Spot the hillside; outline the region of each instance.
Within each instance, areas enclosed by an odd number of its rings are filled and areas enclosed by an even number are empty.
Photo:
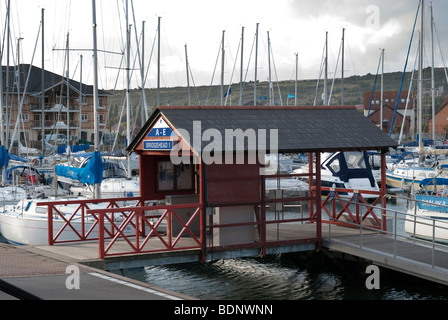
[[[344,96],[346,105],[358,105],[363,104],[364,92],[370,92],[374,89],[375,77],[374,73],[361,76],[352,76],[344,79]],[[213,86],[190,87],[192,105],[220,105],[220,85]],[[160,88],[160,95],[161,105],[168,106],[188,106],[188,96],[186,87]],[[298,105],[313,105],[318,80],[298,80]],[[273,83],[276,104],[280,105],[279,92],[281,93],[283,105],[294,105],[294,99],[287,99],[288,94],[294,94],[295,88],[295,80]],[[125,96],[125,90],[115,91],[110,106],[110,123],[118,123]],[[439,108],[448,92],[447,82],[443,68],[436,68],[435,73],[436,88],[441,88],[442,94],[436,101],[436,108]],[[398,91],[400,87],[402,71],[384,74],[384,91]],[[138,126],[142,125],[140,109],[141,91],[134,88],[131,92],[131,113],[133,120],[137,112],[137,119],[134,123]],[[245,83],[243,91],[243,104],[253,105],[254,91],[254,81]],[[231,95],[228,99],[227,105],[239,105],[240,91],[240,84],[236,83],[231,86]],[[332,105],[341,105],[341,79],[336,79],[334,85],[332,96]],[[430,67],[424,70],[424,82],[425,99],[430,100],[431,74]],[[156,104],[157,90],[152,88],[146,90],[147,105],[153,108]],[[257,96],[269,97],[269,82],[259,82],[257,86]],[[405,75],[402,91],[407,91],[409,87],[411,72]],[[323,79],[319,85],[317,105],[322,103],[321,97],[323,92]],[[375,91],[381,91],[380,75],[378,75]],[[328,92],[330,92],[333,79],[328,80]],[[413,90],[416,90],[417,80],[413,80]],[[267,104],[269,100],[263,100],[262,104]],[[224,91],[228,89],[228,84],[224,86]]]

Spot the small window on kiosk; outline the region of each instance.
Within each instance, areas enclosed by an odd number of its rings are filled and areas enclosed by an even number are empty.
[[[183,164],[175,165],[170,161],[158,161],[157,166],[158,183],[157,186],[158,191],[186,191],[194,189],[194,169],[193,165],[189,164]]]

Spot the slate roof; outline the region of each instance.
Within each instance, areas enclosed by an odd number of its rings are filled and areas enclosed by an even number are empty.
[[[16,71],[20,71],[20,89],[22,93],[29,73],[27,89],[27,93],[31,95],[36,95],[41,94],[42,89],[41,82],[41,68],[28,64],[21,64],[18,66],[9,66],[9,91],[12,92],[17,92],[17,85],[15,84],[16,78]],[[61,83],[66,78],[52,72],[45,70],[44,77],[45,84],[44,85],[45,91]],[[82,84],[82,93],[87,96],[93,96],[93,85]],[[70,79],[69,81],[72,89],[79,92],[80,82]],[[2,71],[4,92],[6,92],[6,72],[8,69],[6,66],[2,66]],[[110,95],[109,93],[103,90],[98,90],[100,96]]]
[[[206,129],[215,129],[224,138],[226,129],[234,130],[239,129],[245,130],[252,129],[256,132],[260,129],[265,129],[268,138],[271,129],[278,129],[278,152],[310,152],[348,150],[387,150],[391,147],[397,147],[397,143],[379,129],[359,111],[354,107],[159,107],[151,116],[128,148],[128,152],[132,152],[145,135],[159,115],[163,114],[174,129],[185,129],[193,140],[193,121],[200,121],[202,134]],[[202,141],[202,151],[211,141]],[[245,150],[253,148],[246,145]],[[266,143],[269,150],[269,138]]]

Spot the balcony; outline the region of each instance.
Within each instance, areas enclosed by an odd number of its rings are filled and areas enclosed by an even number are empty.
[[[67,113],[67,108],[65,105],[61,104],[46,104],[44,107],[44,112],[47,113]],[[38,113],[42,112],[42,106],[38,104],[35,104],[31,105],[30,110],[31,112]],[[79,113],[80,109],[80,108],[79,104],[75,103],[76,104],[70,104],[70,113],[75,112]]]

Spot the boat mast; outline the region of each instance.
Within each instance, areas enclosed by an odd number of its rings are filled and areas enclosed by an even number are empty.
[[[431,22],[431,36],[432,52],[432,56],[431,77],[432,97],[432,137],[434,147],[435,145],[435,84],[434,65],[434,59],[435,61],[434,54],[434,41],[433,28],[434,24],[433,15],[433,8],[432,1],[430,6]]]
[[[83,55],[80,55],[80,79],[79,98],[79,116],[78,120],[79,126],[78,135],[79,133],[79,140],[81,140],[82,122],[82,89],[83,71]]]
[[[295,104],[293,105],[297,106],[297,102],[298,88],[298,53],[295,54],[296,58],[296,69],[295,86],[295,101],[294,99]]]
[[[257,102],[257,73],[258,55],[258,33],[259,23],[257,23],[256,26],[256,44],[255,63],[255,72],[254,91],[254,106],[256,106]]]
[[[147,121],[149,117],[148,114],[146,97],[145,86],[145,74],[144,76],[145,65],[144,61],[145,55],[145,21],[142,21],[142,49],[141,66],[142,96],[142,103],[144,111],[145,119],[144,123],[145,122]],[[143,112],[142,114],[142,119],[143,117]]]
[[[381,99],[380,118],[380,126],[382,132],[383,130],[383,114],[384,96],[384,59],[385,49],[383,48],[381,52],[382,67],[381,82]]]
[[[160,53],[161,49],[160,42],[160,36],[161,32],[160,28],[161,24],[161,17],[158,17],[158,63],[157,70],[158,68],[157,79],[157,107],[160,106]]]
[[[131,119],[130,112],[130,35],[131,27],[129,24],[129,15],[128,0],[126,0],[126,52],[127,56],[126,75],[127,80],[126,101],[126,112],[127,120],[126,133],[127,139],[126,148],[130,143],[130,123]],[[127,177],[131,179],[131,173],[130,158],[128,153],[127,158]]]
[[[221,89],[220,105],[223,106],[224,90],[224,76],[225,58],[225,46],[224,48],[225,40],[225,32],[223,29],[222,35],[221,54],[221,83],[220,85]]]
[[[422,135],[422,105],[423,95],[422,97],[423,91],[423,75],[422,71],[423,65],[423,42],[424,38],[423,36],[424,18],[424,0],[420,0],[421,12],[421,28],[420,32],[419,55],[419,70],[418,79],[419,77],[418,86],[418,115],[419,121],[418,125],[419,141],[419,154],[421,155],[423,150]],[[421,157],[418,158],[421,160]]]
[[[189,78],[189,70],[188,57],[187,44],[185,44],[185,49],[186,67],[187,85],[188,104],[190,107],[191,103],[190,84]]]
[[[273,102],[272,87],[271,70],[271,65],[270,48],[270,40],[269,31],[267,31],[268,49],[268,58],[269,76],[269,98],[270,106],[273,106]]]
[[[343,28],[342,31],[342,60],[341,81],[341,105],[343,105],[345,104],[344,97],[344,75],[345,61],[344,57],[345,53],[345,28]]]
[[[93,30],[93,47],[94,53],[93,57],[94,71],[94,148],[95,152],[99,152],[99,140],[98,119],[98,107],[99,103],[98,90],[98,70],[97,47],[97,32],[96,27],[97,29],[96,16],[96,4],[95,0],[92,0],[92,8]],[[94,198],[96,199],[100,198],[100,189],[98,184],[94,184]]]
[[[325,66],[325,70],[324,89],[324,98],[323,105],[327,105],[327,97],[328,93],[327,92],[328,70],[328,31],[326,32],[325,51],[325,63],[324,61]]]
[[[244,69],[243,63],[244,49],[243,51],[244,45],[244,27],[242,27],[241,44],[241,58],[240,77],[240,98],[239,103],[240,107],[242,104],[243,86],[243,67]]]
[[[5,114],[6,129],[5,136],[5,143],[9,144],[8,143],[9,139],[9,131],[11,120],[11,115],[9,111],[10,99],[9,89],[10,67],[10,0],[8,0],[7,19],[7,34],[6,38],[7,46],[7,57],[6,78],[6,108],[7,112]]]
[[[70,88],[69,76],[70,78],[69,71],[69,43],[69,33],[67,33],[66,47],[67,63],[66,79],[67,81],[67,136],[66,140],[67,150],[67,155],[70,155],[70,96],[69,92]]]
[[[42,89],[41,98],[41,131],[42,151],[42,156],[46,155],[45,154],[45,100],[45,84],[44,86],[45,79],[45,75],[44,64],[45,60],[44,53],[45,46],[44,45],[44,12],[45,8],[42,8],[41,12],[42,20],[41,24],[42,30],[41,29],[42,35],[42,40],[41,38],[42,44],[42,59],[41,80],[41,91]]]

